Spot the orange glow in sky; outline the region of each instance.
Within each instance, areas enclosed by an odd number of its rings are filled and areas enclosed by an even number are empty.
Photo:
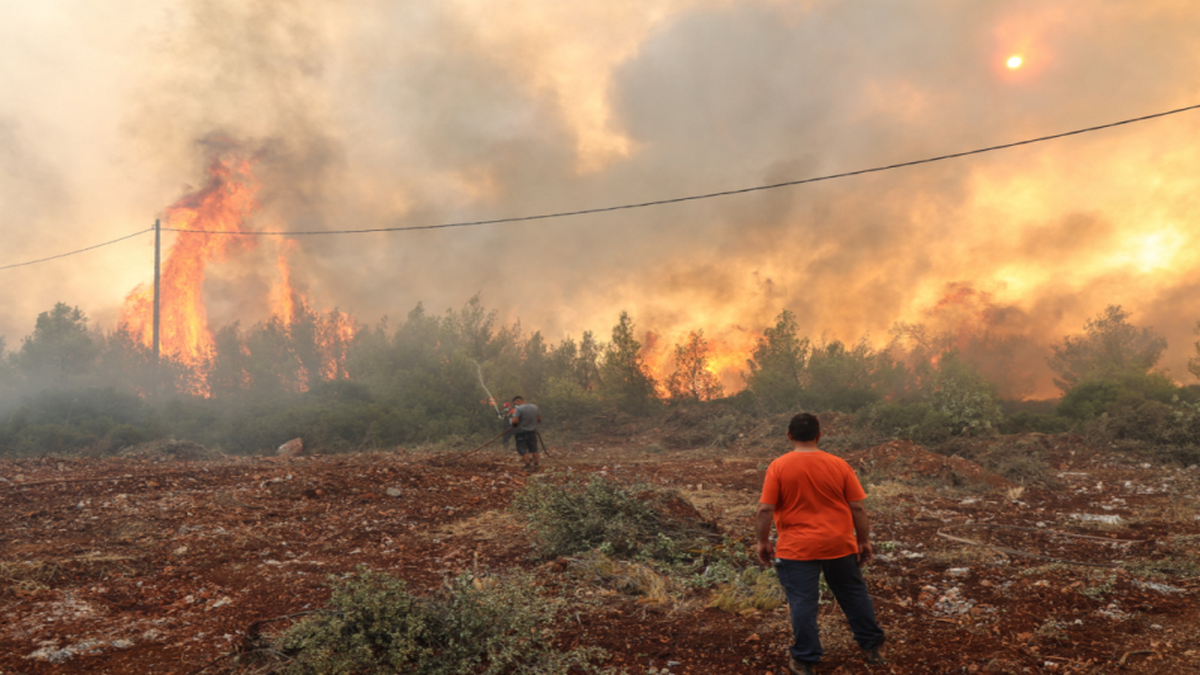
[[[1023,62],[1023,58],[1018,55],[1013,55],[1008,58],[1006,62],[1007,67],[1011,69],[1015,69],[1021,66]]]

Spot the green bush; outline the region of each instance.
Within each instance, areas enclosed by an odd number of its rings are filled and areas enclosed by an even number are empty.
[[[1065,417],[1025,411],[1018,411],[1006,417],[1000,424],[999,431],[1004,434],[1015,434],[1033,432],[1047,434],[1067,433],[1075,427],[1075,420]]]
[[[1178,399],[1181,391],[1166,375],[1157,372],[1129,374],[1080,382],[1067,391],[1057,409],[1059,415],[1081,420],[1091,419],[1107,412],[1112,405],[1117,404],[1128,407],[1142,401],[1155,401],[1166,404]],[[1188,399],[1193,395],[1190,391],[1183,391]]]
[[[941,361],[931,383],[932,389],[927,399],[936,411],[946,416],[952,435],[978,436],[995,433],[1003,414],[993,385],[989,383],[973,368],[952,354],[947,354]]]
[[[544,596],[527,574],[492,584],[474,583],[470,575],[459,576],[442,594],[420,598],[410,592],[405,581],[361,568],[348,580],[330,579],[334,584],[329,609],[305,618],[274,638],[269,649],[251,653],[272,662],[279,653],[287,658],[270,672],[317,674],[402,673],[416,675],[458,675],[464,673],[487,675],[566,675],[570,673],[599,672],[590,662],[604,655],[598,649],[578,649],[565,652],[552,649],[553,624],[563,602]]]
[[[539,549],[548,556],[569,555],[603,545],[617,555],[632,556],[642,549],[644,542],[656,542],[658,534],[668,527],[666,520],[653,506],[660,497],[645,485],[626,486],[617,481],[597,475],[587,477],[551,474],[532,481],[515,497],[514,505],[533,531]]]
[[[935,445],[945,442],[954,435],[954,423],[950,414],[936,410],[933,405],[927,402],[883,402],[871,406],[860,412],[857,419],[858,423],[883,436],[908,440],[925,445]]]
[[[545,386],[545,391],[538,406],[544,410],[546,419],[553,422],[572,420],[592,415],[599,411],[601,407],[600,401],[597,395],[587,391],[577,383],[566,378],[551,377]]]

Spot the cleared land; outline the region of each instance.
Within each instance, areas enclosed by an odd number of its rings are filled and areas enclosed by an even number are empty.
[[[509,504],[528,479],[511,456],[490,448],[464,458],[418,451],[280,459],[222,457],[193,446],[162,444],[122,458],[0,461],[0,673],[182,673],[234,671],[232,654],[250,633],[275,631],[287,622],[257,623],[319,607],[329,596],[327,575],[352,573],[360,564],[398,576],[429,592],[463,571],[497,575],[518,567],[537,571],[552,591],[579,598],[554,638],[564,647],[587,644],[608,650],[608,664],[636,674],[782,674],[789,627],[784,609],[730,613],[709,606],[713,591],[681,584],[651,598],[573,571],[585,560],[541,560]],[[1036,460],[1045,474],[1036,486],[1020,487],[964,459],[934,454],[902,441],[854,451],[833,437],[827,447],[850,460],[867,484],[878,556],[867,573],[889,641],[887,653],[895,673],[1200,673],[1200,618],[1195,597],[1200,587],[1200,469],[1163,466],[1087,445],[1079,437],[1034,435],[977,442]],[[676,490],[724,534],[750,542],[752,516],[766,463],[785,448],[767,432],[746,434],[726,449],[671,449],[675,434],[661,433],[552,446],[544,470],[596,473]],[[835,605],[828,604],[822,618],[827,654],[823,672],[866,673]]]

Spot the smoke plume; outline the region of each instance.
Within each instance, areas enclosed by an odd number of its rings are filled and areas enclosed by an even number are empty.
[[[668,0],[634,3],[565,3],[546,0],[327,3],[314,0],[193,0],[125,2],[120,11],[83,0],[50,0],[0,8],[0,103],[0,185],[6,264],[53,255],[148,228],[167,206],[202,183],[214,142],[233,143],[254,165],[261,207],[251,229],[325,231],[414,226],[585,209],[800,179],[1015,141],[1198,103],[1200,7],[1186,0],[1093,4],[1085,14],[1045,2]],[[1165,368],[1184,382],[1197,319],[1196,188],[1200,112],[1184,115],[983,155],[824,183],[674,205],[532,222],[411,232],[293,237],[290,281],[322,309],[338,307],[371,324],[383,314],[399,318],[419,301],[434,309],[457,306],[480,290],[487,305],[553,341],[591,329],[604,336],[623,308],[668,348],[699,328],[716,347],[743,351],[783,308],[795,311],[805,332],[885,345],[897,320],[980,337],[995,357],[991,375],[1022,396],[1052,396],[1047,348],[1112,303],[1169,337]],[[124,296],[151,277],[149,236],[54,262],[4,271],[14,298],[0,310],[0,330],[12,346],[55,301],[78,305],[102,326],[113,327]],[[208,270],[208,320],[215,326],[264,318],[277,247],[260,247]]]

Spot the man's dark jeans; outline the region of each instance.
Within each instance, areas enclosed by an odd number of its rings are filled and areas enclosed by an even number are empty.
[[[884,633],[877,623],[873,604],[858,564],[856,553],[841,558],[805,561],[779,559],[775,565],[778,577],[787,597],[791,613],[794,641],[790,650],[792,657],[801,662],[814,663],[819,661],[824,652],[819,639],[818,623],[819,595],[819,576],[824,573],[826,582],[846,616],[855,639],[860,648],[869,649],[884,643]]]

